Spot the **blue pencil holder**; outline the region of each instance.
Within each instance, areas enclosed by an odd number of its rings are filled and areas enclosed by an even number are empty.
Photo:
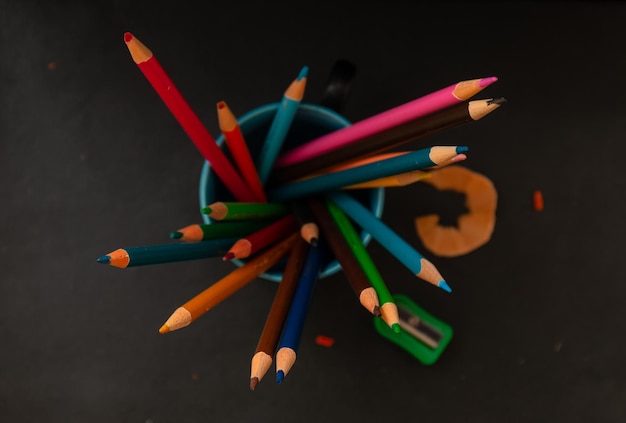
[[[351,124],[344,116],[326,107],[310,103],[300,103],[281,150],[286,151],[306,142]],[[251,154],[253,158],[258,156],[272,122],[280,103],[270,103],[254,109],[238,117],[238,122]],[[209,162],[205,160],[201,173],[199,187],[199,202],[201,208],[217,201],[233,201],[233,197],[212,170]],[[384,188],[352,190],[355,198],[371,210],[379,219],[382,215],[384,206]],[[258,277],[269,281],[276,282],[281,282],[286,258]],[[327,260],[322,267],[319,278],[324,278],[334,274],[341,270],[341,265],[335,260]],[[226,148],[223,134],[216,139],[217,144],[223,149],[229,158],[231,158]],[[371,235],[362,230],[361,238],[364,245],[368,245],[371,240]],[[209,224],[214,222],[209,216],[202,214],[203,222]],[[242,266],[246,260],[235,259],[230,261],[238,266]]]

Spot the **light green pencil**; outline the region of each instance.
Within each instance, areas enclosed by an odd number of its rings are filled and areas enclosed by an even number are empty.
[[[391,294],[371,257],[363,244],[359,235],[347,216],[339,207],[330,200],[326,198],[326,205],[333,219],[336,223],[347,242],[371,283],[375,290],[379,298],[380,304],[381,317],[392,329],[396,333],[400,333],[399,317],[398,310]]]

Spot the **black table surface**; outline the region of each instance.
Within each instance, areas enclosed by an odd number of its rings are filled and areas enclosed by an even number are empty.
[[[626,5],[622,2],[505,3],[320,2],[269,5],[265,2],[45,2],[1,0],[0,5],[0,223],[0,422],[237,422],[248,421],[599,422],[626,421],[626,343],[624,339],[626,285],[621,267],[625,229],[626,85]],[[439,258],[425,250],[412,224],[421,201],[419,185],[387,189],[383,220],[436,265],[453,289],[450,294],[418,280],[376,241],[367,246],[392,293],[405,295],[454,328],[454,337],[437,362],[428,367],[379,335],[341,273],[317,281],[294,367],[281,384],[276,384],[272,369],[253,392],[248,389],[250,361],[278,284],[256,279],[186,328],[162,336],[157,329],[176,308],[234,269],[232,264],[210,259],[120,269],[96,263],[96,258],[118,248],[167,242],[169,231],[200,221],[198,183],[204,160],[132,60],[122,38],[128,30],[150,48],[211,134],[219,134],[215,104],[225,99],[236,115],[277,100],[303,65],[310,66],[304,102],[319,103],[331,67],[339,58],[354,63],[357,70],[343,113],[352,123],[462,80],[495,75],[500,79],[476,97],[506,97],[507,103],[483,120],[435,134],[415,145],[466,145],[471,148],[463,165],[492,179],[499,195],[495,229],[488,244],[458,258]],[[546,207],[541,213],[533,210],[532,194],[541,189]],[[314,342],[319,333],[336,339],[331,349]]]

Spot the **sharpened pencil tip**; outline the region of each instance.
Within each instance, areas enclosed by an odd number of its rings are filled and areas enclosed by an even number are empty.
[[[310,239],[310,243],[313,247],[317,247],[319,244],[319,240],[316,238],[312,238]]]
[[[178,231],[174,231],[169,234],[169,237],[172,239],[178,239],[182,238],[183,234],[183,233]]]
[[[276,374],[276,380],[278,384],[281,384],[283,380],[285,375],[283,370],[278,370]]]
[[[487,102],[489,105],[494,104],[500,105],[508,101],[505,99],[507,98],[501,97],[497,98],[494,98],[490,100]]]
[[[394,333],[399,334],[401,332],[401,328],[399,324],[398,323],[394,323],[393,325],[392,323],[391,329],[392,329]]]
[[[450,292],[452,291],[450,287],[449,286],[446,281],[442,280],[438,283],[438,287],[442,288],[443,289],[448,292]]]
[[[255,390],[256,387],[259,381],[258,377],[254,377],[250,379],[250,390]]]
[[[223,261],[227,261],[232,260],[235,256],[236,255],[232,252],[229,252],[223,256],[222,259]]]
[[[164,334],[170,332],[170,328],[165,323],[164,326],[163,324],[159,330],[160,335],[161,334]]]
[[[97,261],[99,263],[105,264],[109,264],[111,259],[110,256],[106,255],[98,258]]]
[[[201,213],[204,214],[210,214],[212,212],[212,208],[210,207],[202,207],[201,209]]]
[[[372,311],[373,315],[377,317],[381,317],[382,315],[381,311],[379,306],[375,306]]]
[[[124,39],[125,43],[127,43],[131,41],[134,37],[133,36],[130,32],[125,32],[124,35]]]
[[[307,77],[308,73],[308,66],[304,66],[301,70],[297,78],[298,81],[302,80],[303,78]]]
[[[491,77],[483,78],[478,82],[479,87],[486,87],[499,80],[498,79],[498,78],[494,76]]]

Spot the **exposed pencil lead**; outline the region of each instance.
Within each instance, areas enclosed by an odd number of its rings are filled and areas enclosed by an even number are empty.
[[[393,331],[393,332],[397,334],[401,332],[401,328],[399,324],[397,323],[393,323],[391,327]]]
[[[105,264],[109,264],[111,259],[110,256],[106,255],[98,258],[97,261],[99,263]]]
[[[382,314],[379,306],[375,306],[373,309],[372,313],[377,317],[381,317]]]
[[[313,247],[317,247],[319,244],[319,242],[317,238],[312,238],[310,239],[310,243]]]
[[[223,256],[222,259],[223,261],[227,261],[232,260],[235,256],[236,255],[232,252],[229,252]]]
[[[165,324],[160,327],[159,332],[160,334],[164,334],[170,332],[170,327]]]
[[[503,97],[498,97],[500,98],[495,98],[488,100],[487,104],[492,105],[490,104],[495,104],[500,105],[508,101]]]
[[[453,291],[451,289],[445,280],[441,280],[438,284],[438,288],[439,287],[443,289],[448,292],[449,292]]]
[[[208,207],[202,207],[201,209],[201,213],[204,214],[208,214],[212,213],[212,208],[207,206]]]
[[[259,379],[258,377],[254,377],[250,379],[250,390],[255,390],[256,387],[259,381]]]
[[[285,375],[283,371],[284,370],[278,370],[276,374],[276,380],[278,384],[281,384],[283,380]]]
[[[302,79],[307,77],[308,73],[308,66],[304,66],[301,70],[297,78],[298,82],[299,81]]]
[[[179,239],[183,237],[183,233],[178,231],[173,231],[175,232],[171,232],[169,236],[172,239]]]

